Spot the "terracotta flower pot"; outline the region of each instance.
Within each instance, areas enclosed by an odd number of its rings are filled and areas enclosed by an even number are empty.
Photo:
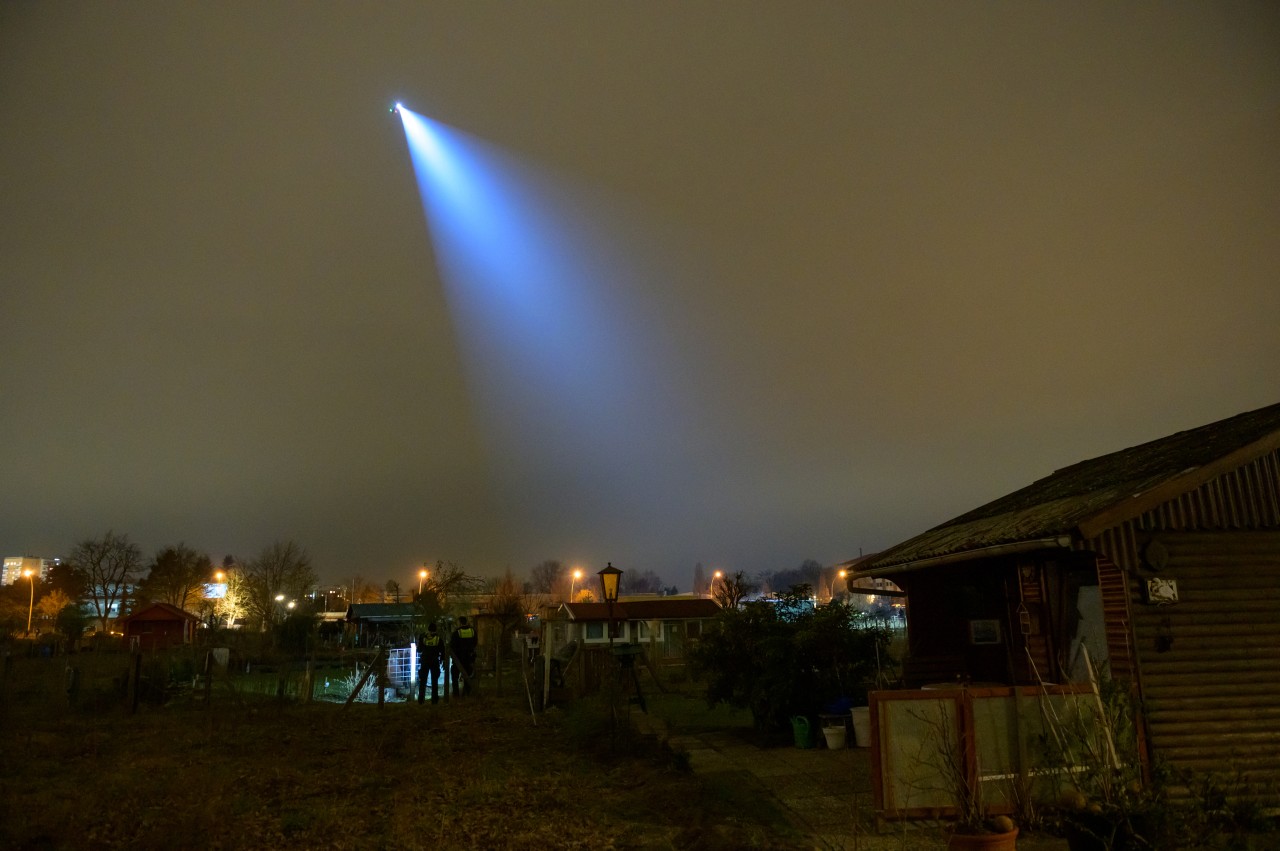
[[[948,843],[948,851],[1011,851],[1016,848],[1016,840],[1019,832],[1016,826],[1013,830],[1003,833],[972,834],[952,833]]]

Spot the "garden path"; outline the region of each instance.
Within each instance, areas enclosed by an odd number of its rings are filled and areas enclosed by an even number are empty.
[[[834,750],[821,747],[805,749],[785,746],[761,747],[737,730],[705,731],[690,734],[670,733],[661,718],[633,712],[632,721],[643,731],[653,733],[687,756],[691,769],[698,775],[721,775],[727,777],[751,775],[785,808],[795,825],[811,837],[815,849],[831,851],[937,851],[946,847],[945,832],[935,823],[890,823],[878,831],[874,817],[869,749],[856,747]],[[1019,836],[1018,847],[1024,851],[1066,851],[1066,840],[1041,835]]]

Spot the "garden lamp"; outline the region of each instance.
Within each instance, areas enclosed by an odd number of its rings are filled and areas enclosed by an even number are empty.
[[[610,646],[612,647],[614,634],[613,621],[613,605],[617,602],[620,576],[624,572],[614,567],[610,561],[605,569],[598,572],[603,596],[608,607],[609,635]]]

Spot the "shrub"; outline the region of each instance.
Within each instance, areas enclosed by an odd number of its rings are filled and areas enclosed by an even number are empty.
[[[891,632],[879,621],[847,604],[835,603],[819,608],[811,606],[808,586],[801,585],[771,599],[747,602],[739,609],[725,609],[691,652],[691,664],[707,683],[707,698],[709,705],[722,702],[749,709],[758,730],[783,728],[793,715],[812,715],[837,700],[865,702],[867,687],[876,672],[876,658],[886,658]]]

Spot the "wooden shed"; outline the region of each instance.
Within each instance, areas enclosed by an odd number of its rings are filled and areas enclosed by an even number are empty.
[[[656,678],[664,667],[678,668],[684,665],[688,647],[702,636],[703,630],[721,613],[721,607],[709,598],[692,595],[662,596],[652,595],[624,596],[610,608],[606,603],[563,603],[543,607],[540,648],[551,664],[543,668],[543,701],[557,699],[552,681],[559,683],[563,698],[570,699],[596,691],[607,674],[616,670],[620,658],[630,659],[625,668],[632,670],[631,665],[645,668]],[[611,619],[613,630],[613,642],[608,634]],[[635,691],[639,692],[639,681],[633,681]]]
[[[644,646],[655,663],[665,660],[682,660],[688,643],[701,637],[703,627],[717,617],[721,610],[720,605],[708,598],[697,596],[637,596],[621,597],[612,608],[614,640],[621,643],[634,643]],[[548,642],[553,649],[568,641],[579,641],[585,646],[607,646],[610,609],[606,602],[561,603],[550,622],[553,630]]]
[[[413,640],[414,624],[419,612],[414,603],[353,603],[348,606],[345,616],[348,631],[360,646],[368,646],[379,643],[394,644],[407,644]]]
[[[857,577],[892,578],[908,595],[908,652],[903,674],[906,685],[962,681],[1027,685],[1080,681],[1085,653],[1117,679],[1128,682],[1141,698],[1149,749],[1178,768],[1238,772],[1260,801],[1280,783],[1280,405],[1274,405],[1067,467],[1028,486],[949,521],[858,564]]]
[[[153,602],[120,619],[118,623],[127,643],[136,643],[140,649],[147,650],[193,642],[200,620],[198,616],[170,604],[161,602]]]

